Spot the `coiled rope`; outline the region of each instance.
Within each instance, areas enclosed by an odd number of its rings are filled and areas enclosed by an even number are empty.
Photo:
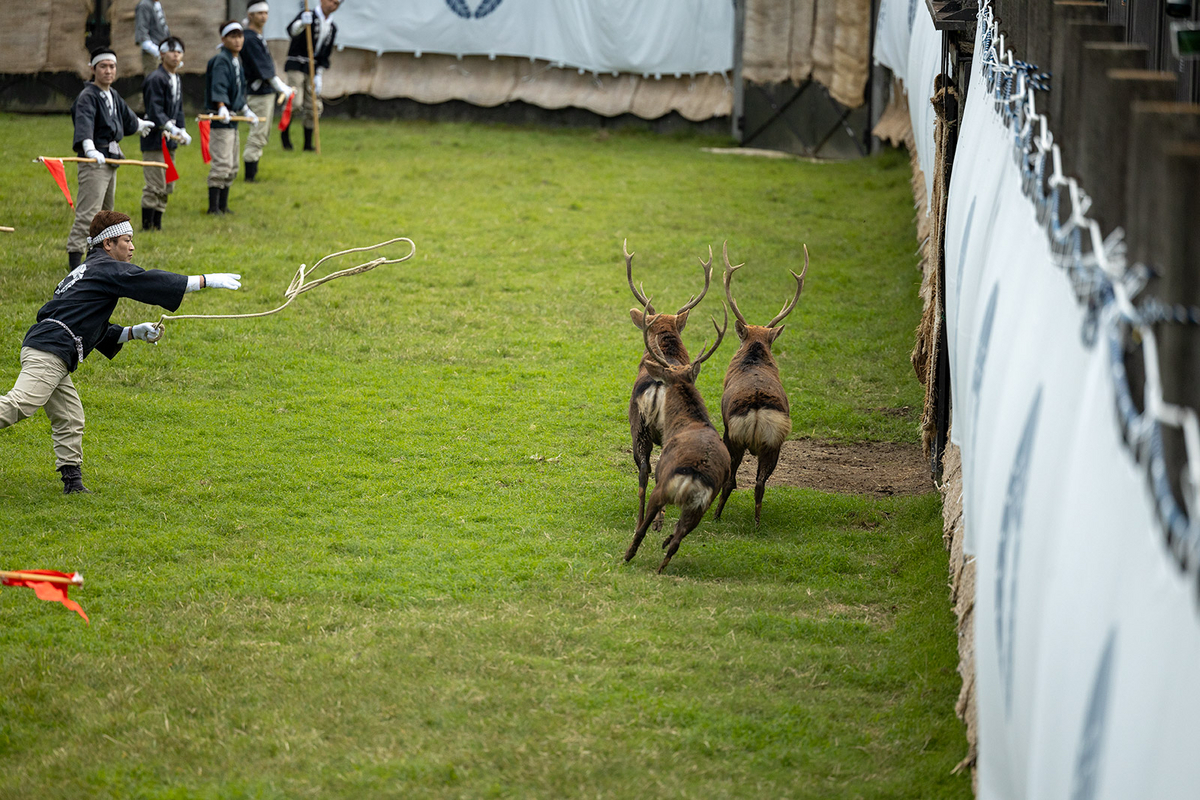
[[[407,237],[397,237],[381,243],[364,247],[353,248],[330,254],[322,258],[310,268],[303,264],[297,270],[284,294],[286,301],[275,309],[256,313],[208,315],[196,314],[183,314],[179,315],[163,314],[156,324],[156,329],[163,330],[165,321],[185,319],[243,319],[263,317],[280,312],[293,302],[296,297],[323,284],[339,278],[366,272],[382,265],[400,263],[411,259],[416,253],[415,243]],[[410,245],[411,251],[402,257],[391,259],[380,257],[356,266],[338,271],[307,282],[308,275],[315,272],[325,261],[352,253],[371,251],[397,243],[406,242]]]

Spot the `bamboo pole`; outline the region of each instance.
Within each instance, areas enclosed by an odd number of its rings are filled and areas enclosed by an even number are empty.
[[[15,232],[15,228],[11,227],[4,226],[0,226],[0,232],[5,232],[10,233]]]
[[[199,114],[197,117],[198,120],[219,121],[225,121],[225,119],[219,115],[213,114]],[[228,121],[235,122],[250,122],[252,118],[245,116],[235,116],[229,116]]]
[[[14,571],[0,571],[0,579],[43,582],[70,585],[83,585],[83,576],[77,573],[70,577],[61,577],[28,572]]]
[[[106,164],[139,166],[148,167],[155,167],[166,169],[167,165],[163,162],[126,159],[117,159],[109,158],[105,160]],[[83,157],[50,157],[40,156],[33,161],[36,162],[43,162],[48,159],[63,162],[96,163],[96,159]]]
[[[317,97],[315,91],[315,71],[314,50],[312,34],[312,28],[311,23],[306,26],[306,35],[308,59],[309,83],[310,95],[312,99],[311,110],[313,119],[314,141],[315,152],[320,155],[319,116],[317,112]],[[309,0],[304,0],[304,12],[310,12]]]

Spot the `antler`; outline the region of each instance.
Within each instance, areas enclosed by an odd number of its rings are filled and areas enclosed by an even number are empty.
[[[671,365],[658,347],[656,339],[650,336],[650,331],[652,323],[656,320],[658,315],[648,315],[645,320],[645,324],[642,329],[644,342],[648,353],[663,367],[669,367]],[[649,307],[649,302],[647,299],[647,307]]]
[[[623,251],[627,267],[627,277],[630,289],[638,301],[646,310],[650,314],[654,314],[654,310],[649,300],[642,291],[635,287],[632,277],[632,261],[634,254],[629,253],[627,249],[627,238],[623,242]]]
[[[805,264],[802,272],[798,275],[791,270],[791,274],[797,279],[797,289],[795,295],[789,304],[777,315],[765,327],[772,328],[790,314],[793,310],[799,298],[803,288],[804,277],[809,265],[809,256],[806,244],[804,246],[805,260]]]
[[[718,327],[715,321],[715,317],[711,319],[717,332],[717,338],[711,349],[703,349],[700,354],[695,358],[691,364],[693,375],[698,375],[700,365],[715,353],[722,341],[728,326],[728,310],[723,302],[724,322],[723,327]]]
[[[710,244],[709,249],[709,261],[704,263],[703,259],[699,259],[705,274],[705,286],[699,297],[692,296],[692,299],[676,312],[678,316],[690,310],[700,303],[709,289],[712,269],[711,268],[713,257],[712,249]]]
[[[725,271],[723,275],[723,280],[726,298],[736,317],[744,326],[749,324],[741,313],[734,300],[731,293],[731,280],[734,272],[738,269],[745,265],[743,263],[735,266],[731,264],[728,257],[727,240],[723,244],[723,254],[726,267]]]

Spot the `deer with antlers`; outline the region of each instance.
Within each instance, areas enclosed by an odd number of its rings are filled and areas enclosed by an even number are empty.
[[[633,457],[639,473],[639,498],[638,525],[642,523],[645,511],[646,491],[650,473],[650,458],[654,446],[663,443],[663,406],[666,388],[662,382],[651,375],[648,365],[653,360],[648,347],[640,362],[631,397],[629,411]],[[628,252],[626,239],[623,245],[629,288],[643,309],[630,309],[632,322],[643,332],[645,340],[655,342],[664,358],[673,365],[688,364],[690,359],[680,335],[686,324],[689,312],[705,297],[710,285],[713,254],[710,246],[708,262],[701,261],[705,279],[704,289],[698,297],[694,296],[674,314],[657,314],[646,295],[634,285],[632,274],[632,254]],[[653,522],[655,531],[662,529],[661,512]]]
[[[662,542],[666,553],[657,571],[662,573],[678,549],[683,538],[696,527],[722,487],[728,483],[730,464],[729,453],[711,422],[703,399],[695,385],[701,366],[718,349],[727,328],[729,314],[726,310],[723,328],[712,319],[718,336],[711,349],[705,347],[696,359],[689,363],[675,363],[668,359],[651,334],[656,318],[652,315],[643,329],[643,338],[651,359],[646,365],[649,374],[666,386],[663,402],[663,448],[655,470],[655,487],[650,496],[649,507],[637,526],[634,537],[625,555],[626,563],[634,557],[653,519],[658,516],[667,504],[681,508],[673,533]]]
[[[759,525],[766,482],[775,469],[782,444],[791,432],[790,407],[771,348],[785,327],[778,324],[793,311],[801,294],[809,260],[806,244],[804,268],[799,275],[790,271],[798,284],[794,297],[766,326],[750,325],[739,310],[731,292],[732,275],[745,264],[730,265],[727,242],[722,246],[725,265],[723,281],[727,301],[735,316],[735,330],[742,343],[729,364],[725,377],[721,407],[724,430],[724,443],[731,457],[731,469],[713,518],[719,519],[728,497],[736,487],[736,473],[747,450],[758,459],[755,489],[755,526]]]

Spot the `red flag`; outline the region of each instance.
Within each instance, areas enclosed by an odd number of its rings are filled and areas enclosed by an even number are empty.
[[[209,146],[210,136],[210,120],[199,120],[198,123],[200,138],[202,159],[205,164],[211,163],[211,158]]]
[[[294,93],[288,96],[283,110],[281,114],[278,129],[282,131],[286,130],[290,124],[292,113],[292,108]]]
[[[70,206],[74,207],[73,202],[65,174],[64,166],[61,159],[49,158],[42,158],[42,161],[65,196]]]
[[[90,624],[89,619],[78,603],[69,599],[68,590],[70,585],[77,585],[83,581],[78,573],[70,574],[49,570],[23,570],[18,573],[0,573],[0,583],[10,586],[32,588],[39,599],[61,603],[68,608],[75,611]],[[56,582],[43,581],[27,576],[42,575],[60,579]]]
[[[179,176],[170,153],[167,141],[167,137],[164,133],[162,140],[162,149],[164,160],[167,165],[165,173],[165,177],[167,184],[178,180]]]

